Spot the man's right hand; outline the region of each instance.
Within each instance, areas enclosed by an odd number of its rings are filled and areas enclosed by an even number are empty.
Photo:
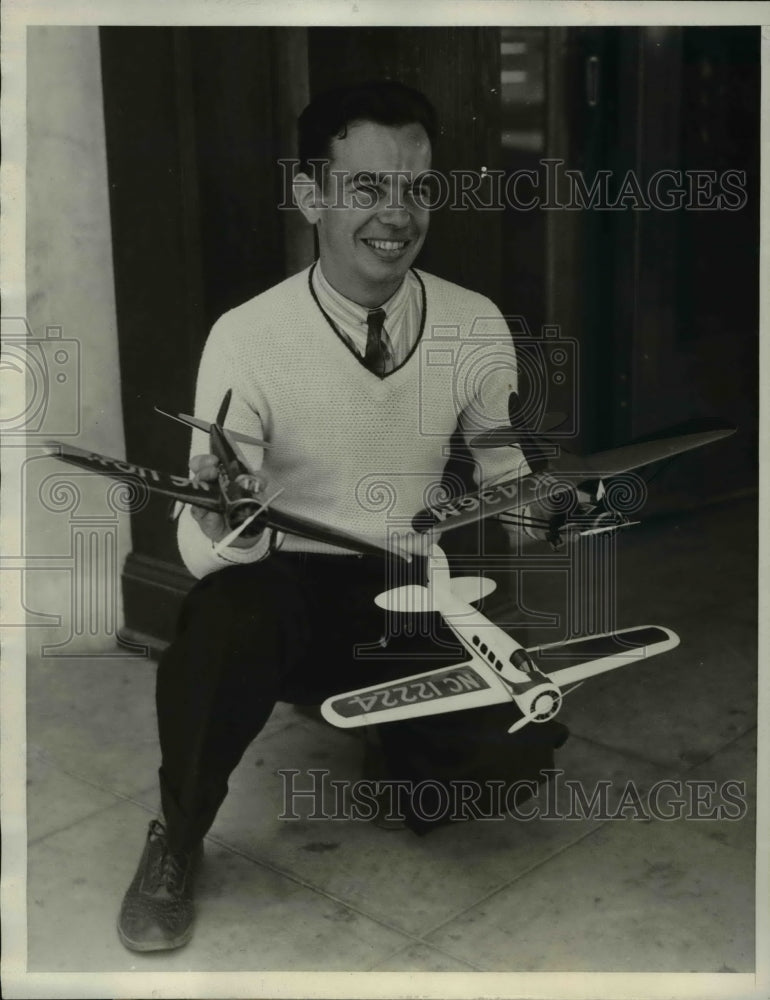
[[[229,528],[222,514],[199,507],[191,505],[192,516],[205,536],[215,543],[219,541],[229,533]],[[219,462],[215,455],[208,454],[194,456],[190,462],[190,470],[192,474],[193,481],[202,482],[213,482],[217,480],[219,475]],[[254,537],[246,539],[239,537],[231,543],[230,547],[249,548],[256,542]]]

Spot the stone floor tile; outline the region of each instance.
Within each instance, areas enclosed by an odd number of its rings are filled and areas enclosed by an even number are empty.
[[[666,767],[695,766],[756,725],[756,697],[757,661],[754,629],[736,620],[727,622],[700,614],[661,622],[673,628],[682,640],[677,648],[638,665],[622,667],[590,679],[566,698],[562,717],[575,733],[630,755],[636,755]]]
[[[59,660],[47,659],[30,659],[28,666],[28,738],[49,761],[59,764],[74,776],[120,795],[135,797],[154,809],[158,804],[157,773],[160,759],[154,697],[156,665],[149,660],[93,658]],[[279,702],[263,731],[263,738],[304,724],[292,706]]]
[[[758,732],[756,728],[750,730],[722,748],[710,758],[689,769],[687,777],[706,778],[722,783],[728,780],[746,781],[747,792],[750,797],[756,798],[757,755]]]
[[[148,786],[158,767],[154,701],[154,665],[145,660],[131,660],[86,658],[78,660],[56,660],[48,658],[30,660],[27,673],[28,711],[28,740],[54,762],[58,762],[70,772],[106,790],[113,790],[122,795],[130,795]]]
[[[402,935],[355,912],[344,905],[209,842],[197,884],[198,915],[194,940],[178,952],[143,955],[127,951],[118,940],[115,925],[120,901],[139,860],[148,816],[134,805],[122,803],[32,846],[29,851],[28,907],[29,971],[108,971],[136,969],[140,971],[365,970],[395,952],[407,940]]]
[[[27,842],[35,842],[55,831],[63,829],[82,819],[116,803],[115,796],[69,775],[53,764],[32,747],[28,745],[27,760]]]
[[[397,952],[386,959],[378,963],[369,971],[386,972],[447,973],[471,974],[475,971],[471,965],[456,959],[430,946],[422,944],[413,944]]]
[[[723,819],[701,819],[692,824],[694,829],[720,843],[749,852],[753,857],[756,851],[757,793],[756,777],[757,761],[757,730],[752,730],[716,753],[712,758],[688,770],[686,774],[687,781],[709,782],[710,787],[703,790],[704,804],[700,810],[704,815],[709,815],[714,807],[723,809]],[[709,793],[711,787],[716,790],[712,802]],[[729,801],[725,799],[725,794],[730,796]],[[724,818],[725,809],[728,818]]]
[[[754,865],[746,853],[713,842],[694,832],[689,822],[642,824],[628,821],[609,824],[429,935],[427,940],[462,960],[471,961],[489,971],[616,972],[752,972],[754,967]]]
[[[310,818],[311,812],[333,814],[338,801],[329,782],[360,777],[360,751],[345,734],[317,725],[292,733],[291,743],[284,738],[253,743],[231,780],[231,790],[215,821],[211,834],[222,841],[293,874],[408,933],[418,935],[587,834],[597,823],[591,818],[561,819],[572,808],[560,785],[554,818],[478,820],[441,827],[421,838],[408,831],[386,831],[361,820]],[[617,803],[620,792],[632,778],[643,789],[659,777],[659,770],[645,761],[631,759],[580,740],[570,740],[556,755],[557,764],[573,782],[581,781],[589,796],[599,780],[611,783],[610,803]],[[316,798],[296,798],[293,809],[298,819],[278,819],[284,810],[284,790],[291,780],[297,790],[317,789]],[[537,799],[522,807],[522,813],[548,811],[546,795],[541,791]],[[291,767],[301,774],[282,778],[278,771]],[[319,769],[315,779],[306,769]]]

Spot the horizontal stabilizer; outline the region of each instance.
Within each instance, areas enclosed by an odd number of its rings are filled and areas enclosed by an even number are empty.
[[[451,594],[459,600],[469,604],[478,602],[496,590],[497,585],[495,581],[489,578],[478,576],[466,576],[451,578]]]
[[[157,406],[153,409],[158,413],[168,418],[205,432],[210,433],[211,427],[211,423],[187,414],[182,413],[175,415],[164,411]],[[230,440],[253,445],[268,449],[270,446],[268,442],[227,428],[223,428],[226,435]]]
[[[390,722],[482,706],[510,702],[512,697],[505,683],[485,664],[472,660],[330,697],[321,706],[321,714],[330,724],[343,728]]]
[[[620,667],[642,663],[648,658],[671,650],[679,644],[679,637],[672,631],[662,626],[641,626],[533,648],[528,650],[537,669],[548,676],[550,680],[561,686],[579,681]]]
[[[403,613],[427,613],[435,610],[428,588],[418,585],[407,585],[394,588],[379,594],[374,599],[375,604],[387,611]]]

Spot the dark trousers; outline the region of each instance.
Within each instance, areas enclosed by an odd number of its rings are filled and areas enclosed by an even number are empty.
[[[468,656],[437,615],[389,617],[373,603],[374,596],[395,583],[386,579],[385,562],[379,558],[278,553],[261,563],[225,568],[198,581],[184,601],[176,637],[160,661],[157,675],[156,700],[162,760],[160,771],[161,801],[172,849],[189,850],[207,833],[227,792],[229,776],[270,715],[277,701],[316,705],[332,694],[464,660]],[[389,777],[408,780],[462,778],[474,767],[479,719],[490,719],[488,708],[387,724],[378,728]],[[516,752],[505,729],[518,714],[513,704],[494,714],[501,760]],[[558,740],[542,726],[526,726],[523,732],[536,729],[538,751],[523,769],[527,772],[553,758],[547,755]]]

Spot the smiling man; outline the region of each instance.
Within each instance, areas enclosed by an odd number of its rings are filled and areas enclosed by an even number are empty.
[[[312,162],[321,150],[303,149],[300,163],[305,169],[295,179],[296,200],[306,219],[317,227],[321,264],[326,279],[343,296],[363,306],[377,308],[398,290],[423,245],[430,221],[422,181],[431,165],[431,141],[426,127],[434,130],[426,114],[424,123],[389,125],[368,121],[353,122],[346,126],[344,136],[332,140],[328,153],[330,161],[327,167],[324,157],[317,177]]]
[[[443,480],[451,439],[506,422],[508,395],[516,386],[515,351],[506,325],[495,306],[482,296],[412,267],[427,234],[429,217],[421,185],[438,131],[433,108],[422,94],[393,81],[337,89],[315,99],[299,118],[300,170],[294,183],[297,205],[318,234],[319,258],[316,263],[221,317],[211,332],[200,363],[195,414],[209,421],[230,389],[229,428],[269,441],[270,449],[242,446],[253,470],[283,488],[280,508],[379,544],[408,536],[412,519]],[[330,544],[270,533],[217,546],[228,531],[221,515],[189,508],[179,520],[179,543],[184,562],[199,581],[185,601],[175,639],[160,661],[157,682],[162,817],[152,822],[135,878],[125,895],[118,925],[122,942],[136,951],[176,948],[190,940],[193,922],[192,883],[203,840],[227,792],[229,776],[279,700],[316,705],[331,694],[413,672],[416,659],[457,662],[465,658],[438,619],[422,637],[393,634],[373,597],[393,584],[393,567],[382,557],[356,555]],[[472,711],[384,726],[381,739],[391,778],[447,778],[474,756]],[[511,471],[523,459],[511,448],[478,452],[480,481]],[[551,749],[562,733],[537,726],[542,744],[511,778],[537,778],[538,768],[552,765]],[[218,476],[205,434],[193,432],[191,468],[202,481]],[[410,815],[410,826],[419,831],[421,817]]]

